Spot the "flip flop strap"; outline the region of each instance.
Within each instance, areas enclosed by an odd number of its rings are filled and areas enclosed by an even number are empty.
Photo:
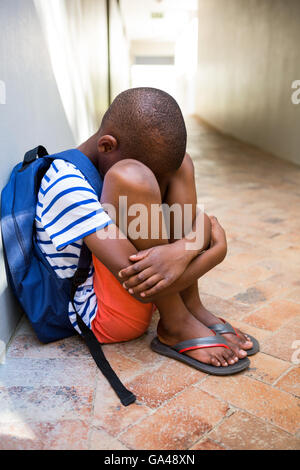
[[[215,336],[211,336],[202,338],[197,338],[189,340],[184,341],[176,344],[171,348],[177,351],[177,352],[182,353],[191,350],[204,348],[219,347],[224,347],[230,349],[225,338],[217,334]]]
[[[237,335],[237,333],[230,323],[226,322],[222,323],[215,324],[209,327],[209,328],[217,334],[220,335],[227,333],[231,333]]]

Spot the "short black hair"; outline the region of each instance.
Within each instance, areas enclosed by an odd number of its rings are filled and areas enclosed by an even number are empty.
[[[156,175],[174,171],[179,168],[185,155],[187,136],[185,123],[179,106],[174,98],[166,92],[155,88],[145,87],[127,89],[116,97],[103,117],[100,130],[111,134],[117,139],[122,157],[135,159],[140,161],[150,168]]]

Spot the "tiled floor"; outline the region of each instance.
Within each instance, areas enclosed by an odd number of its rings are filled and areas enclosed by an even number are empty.
[[[229,246],[228,257],[220,266],[209,273],[198,283],[205,305],[258,338],[261,343],[261,352],[251,359],[251,369],[232,377],[208,376],[179,363],[157,355],[150,350],[149,343],[155,332],[156,316],[147,335],[129,343],[105,346],[105,352],[123,380],[138,396],[137,403],[126,408],[122,407],[91,359],[84,344],[76,337],[45,346],[37,341],[28,323],[23,320],[9,348],[5,364],[0,367],[0,449],[7,449],[229,449],[295,449],[300,447],[299,373],[300,349],[300,168],[275,158],[257,149],[221,135],[195,120],[189,119],[189,150],[195,161],[199,198],[208,213],[216,215],[227,231]]]

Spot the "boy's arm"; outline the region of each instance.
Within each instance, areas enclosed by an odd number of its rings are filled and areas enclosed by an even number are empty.
[[[164,279],[152,287],[147,286],[148,281],[142,282],[139,278],[140,274],[135,274],[142,269],[138,265],[142,265],[142,262],[137,263],[122,270],[123,276],[127,273],[125,285],[135,297],[140,295],[144,299],[154,300],[153,296],[157,297],[184,290],[199,278],[218,264],[222,262],[226,255],[227,249],[227,245],[225,232],[215,217],[211,217],[211,237],[210,248],[193,259],[180,277],[170,284],[166,284]],[[182,242],[182,240],[169,245],[160,246],[144,251],[149,251],[151,256],[156,255],[162,262],[166,254],[166,249],[174,251],[176,243]]]
[[[152,296],[163,292],[164,295],[169,292],[177,292],[182,290],[200,277],[218,263],[224,258],[224,244],[214,242],[212,237],[213,246],[200,256],[197,256],[197,251],[188,250],[187,257],[181,260],[180,256],[176,259],[174,251],[183,240],[170,244],[158,246],[156,248],[150,249],[152,253],[149,257],[153,257],[153,252],[159,254],[160,264],[165,265],[163,259],[172,261],[173,265],[173,274],[176,270],[176,276],[173,281],[170,276],[166,279],[157,283],[150,289],[138,280],[139,285],[132,293],[133,296],[144,303],[153,301]],[[136,263],[128,267],[128,259],[133,255],[137,255],[137,251],[133,244],[121,233],[115,224],[110,224],[109,226],[84,238],[84,241],[90,250],[112,273],[117,278],[120,283],[124,283],[124,278],[120,278],[118,275],[120,271],[126,271],[132,267],[136,275]],[[146,296],[138,295],[146,289]],[[186,269],[185,268],[188,263],[190,263]],[[172,250],[173,256],[171,254],[170,250]],[[194,261],[190,262],[194,257]]]
[[[133,264],[136,259],[145,258],[148,253],[153,250],[148,258],[142,262],[142,266],[146,264],[152,273],[150,279],[147,279],[147,288],[152,287],[163,279],[163,283],[160,282],[156,289],[156,293],[170,285],[183,274],[190,262],[202,251],[209,245],[211,226],[209,218],[203,212],[194,222],[191,234],[194,235],[198,227],[204,228],[202,237],[196,237],[196,242],[191,249],[185,250],[185,243],[191,243],[192,239],[188,234],[188,239],[183,239],[171,244],[160,245],[155,248],[144,251],[142,257],[131,242],[125,236],[113,222],[105,228],[91,234],[84,238],[84,241],[90,250],[112,273],[117,278],[119,282],[123,284],[125,279],[120,276],[120,272],[128,267],[128,260],[132,261],[131,265],[135,274],[138,263]],[[143,301],[143,298],[136,296],[134,292],[132,293],[138,300]],[[201,215],[204,216],[204,224]],[[146,276],[142,279],[146,280]],[[148,302],[152,301],[147,299]]]
[[[123,234],[114,223],[112,223],[106,227],[89,235],[84,238],[85,243],[89,249],[112,273],[119,281],[118,276],[119,271],[123,268],[128,267],[128,258],[137,253],[137,251],[133,244]]]
[[[124,285],[124,281],[119,274],[124,268],[128,268],[128,261],[133,255],[137,256],[138,252],[134,246],[118,228],[115,224],[112,223],[106,227],[85,237],[83,240],[91,252],[107,267],[120,283]],[[172,265],[168,266],[162,261],[170,259],[169,248],[173,245],[165,244],[156,247],[163,250],[163,256],[160,255],[160,267],[164,266],[164,272],[170,273],[171,271],[172,275],[164,277],[165,282],[163,287],[170,285],[176,279],[181,276],[192,258],[196,256],[195,252],[189,252],[187,257],[182,255],[182,251],[178,251],[177,255],[176,269],[172,269]],[[149,298],[145,299],[139,295],[132,295],[142,302],[147,303],[152,301]],[[150,266],[153,266],[154,272],[158,272],[153,258],[152,263],[149,259]],[[162,290],[161,285],[156,290],[157,293]],[[171,258],[174,262],[175,251],[173,250],[173,255]],[[152,281],[151,286],[155,285]],[[162,274],[159,275],[161,280]],[[134,265],[132,261],[131,266]]]

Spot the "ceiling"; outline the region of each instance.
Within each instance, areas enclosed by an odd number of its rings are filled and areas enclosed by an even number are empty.
[[[198,4],[197,0],[120,0],[120,5],[125,25],[127,36],[129,40],[145,40],[168,41],[175,41],[180,33],[186,25],[197,13],[197,8]],[[154,13],[155,18],[151,17]]]

